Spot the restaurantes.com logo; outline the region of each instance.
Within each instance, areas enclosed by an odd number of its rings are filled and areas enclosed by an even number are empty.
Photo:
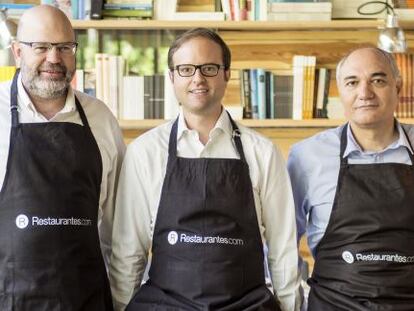
[[[342,259],[349,264],[353,264],[355,262],[382,262],[405,263],[414,263],[414,256],[410,256],[402,255],[396,253],[384,254],[369,252],[371,253],[357,253],[356,252],[354,256],[350,251],[344,251],[342,254]]]
[[[92,226],[92,219],[69,217],[71,218],[49,217],[43,217],[33,216],[30,218],[23,214],[21,214],[16,217],[15,223],[18,229],[24,229],[31,225],[32,227],[39,226]]]

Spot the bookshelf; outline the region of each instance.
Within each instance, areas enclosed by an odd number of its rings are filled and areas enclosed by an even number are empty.
[[[238,75],[233,73],[245,68],[265,68],[273,70],[291,70],[293,54],[315,55],[317,59],[317,66],[324,66],[333,70],[339,59],[351,49],[364,44],[376,44],[379,28],[384,27],[384,21],[380,19],[373,20],[342,20],[298,22],[286,21],[282,22],[264,21],[168,21],[146,20],[72,20],[73,27],[78,31],[87,31],[93,29],[103,33],[137,33],[159,33],[175,34],[194,27],[204,27],[216,29],[230,47],[232,54],[232,78],[229,82],[224,100],[224,104],[235,105],[240,103],[240,84]],[[343,123],[343,120],[318,119],[304,120],[277,119],[271,120],[242,120],[241,124],[254,128],[269,137],[281,147],[283,154],[287,156],[290,145],[295,142],[310,136],[324,129],[335,127]],[[164,120],[139,120],[133,121],[119,120],[127,142],[149,129],[166,121]],[[399,22],[405,31],[406,38],[410,47],[414,47],[414,20]],[[407,119],[402,122],[414,123],[414,119]]]
[[[350,30],[354,29],[361,30],[375,30],[380,27],[384,27],[385,24],[383,20],[343,20],[321,21],[286,21],[282,22],[264,21],[169,21],[147,20],[112,20],[107,19],[103,20],[72,20],[73,29],[90,29],[105,30],[107,29],[126,30],[183,30],[198,27],[212,28],[218,30],[252,31],[257,30],[265,31],[266,30],[303,30],[307,31],[318,30]],[[414,28],[414,20],[410,25]]]

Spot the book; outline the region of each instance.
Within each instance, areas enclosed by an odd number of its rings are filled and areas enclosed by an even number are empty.
[[[95,54],[95,69],[96,85],[95,90],[97,99],[104,101],[103,82],[103,60],[104,54],[100,53],[96,53],[98,54]]]
[[[144,76],[123,76],[123,85],[122,90],[124,99],[121,103],[120,108],[120,118],[126,120],[140,120],[144,119]]]
[[[250,70],[248,69],[243,69],[240,74],[241,78],[240,86],[241,94],[241,99],[243,110],[243,118],[247,119],[251,119],[252,117],[252,110],[251,97],[250,76]]]
[[[76,70],[71,82],[71,87],[74,89],[84,92],[84,70],[82,69],[76,69]]]
[[[159,74],[157,74],[153,76],[153,81],[152,98],[150,98],[150,102],[153,108],[153,113],[151,118],[160,119],[164,119],[164,76]]]
[[[316,13],[296,12],[268,12],[268,16],[267,14],[268,21],[327,21],[331,20],[331,13]]]
[[[102,12],[102,17],[132,17],[147,18],[151,18],[152,16],[152,9],[133,9],[135,10],[129,9],[103,9]]]
[[[266,97],[265,76],[265,70],[261,68],[257,68],[259,69],[256,69],[257,77],[257,92],[256,94],[258,110],[258,119],[266,119]]]
[[[274,96],[273,95],[274,91],[273,86],[273,75],[271,72],[267,71],[265,73],[265,118],[267,119],[274,118],[274,99],[273,101]]]
[[[273,95],[274,97],[273,102],[274,100],[274,117],[277,119],[291,119],[293,116],[293,78],[292,74],[288,75],[275,74],[273,78],[274,91]]]
[[[225,15],[225,19],[228,20],[232,20],[232,17],[230,3],[231,0],[221,0],[221,2],[222,10]]]
[[[157,20],[170,20],[174,19],[174,13],[176,12],[177,6],[177,0],[154,0],[154,6],[153,10],[154,10],[153,14],[153,18]]]
[[[16,67],[14,66],[0,66],[0,82],[2,82],[12,80],[16,70]]]
[[[290,13],[294,12],[297,13],[331,13],[332,9],[332,2],[272,2],[268,4],[268,12],[272,12],[281,13],[281,12]]]
[[[295,55],[293,58],[293,114],[292,116],[294,120],[303,120],[303,104],[304,82],[304,70],[305,56]]]
[[[250,89],[251,99],[252,115],[252,119],[259,119],[258,97],[257,93],[258,91],[258,77],[257,70],[255,69],[251,69],[250,72]]]
[[[318,69],[318,82],[316,99],[314,115],[314,118],[326,118],[327,116],[326,106],[328,101],[328,95],[330,79],[330,70],[326,68],[322,68]]]
[[[153,83],[154,81],[152,75],[147,75],[149,76],[144,76],[144,119],[152,119],[153,117],[153,107],[152,103],[153,91],[154,84]]]
[[[102,18],[103,0],[91,0],[91,8],[90,15],[91,19],[102,19]]]
[[[207,21],[211,20],[214,21],[224,21],[225,19],[225,13],[221,12],[175,12],[172,17],[173,20],[188,20],[188,21],[192,20],[203,21],[203,20]]]
[[[179,113],[179,104],[177,99],[175,95],[174,88],[169,76],[169,71],[170,70],[166,69],[164,75],[164,119],[175,119]]]

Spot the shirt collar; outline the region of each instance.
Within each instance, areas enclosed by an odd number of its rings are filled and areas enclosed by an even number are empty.
[[[227,111],[223,108],[222,111],[215,125],[211,131],[210,132],[210,138],[216,132],[222,131],[223,132],[230,136],[232,136],[233,129]],[[177,140],[179,140],[185,132],[189,132],[192,130],[187,127],[186,121],[185,123],[183,112],[181,107],[180,109],[180,113],[178,118],[177,135]]]
[[[412,154],[414,153],[409,143],[402,127],[400,123],[396,120],[396,124],[399,135],[399,138],[393,142],[383,150],[383,151],[391,149],[397,149],[404,146],[408,148]],[[354,152],[358,152],[362,153],[364,152],[357,142],[351,130],[351,128],[348,124],[347,131],[347,144],[343,157],[347,157],[350,153]]]
[[[31,100],[23,85],[21,77],[20,73],[17,81],[18,93],[18,104],[20,108],[28,109],[29,110],[36,114],[39,114],[35,106]],[[69,88],[64,107],[57,114],[72,112],[72,111],[76,110],[75,99],[74,92],[70,85]]]

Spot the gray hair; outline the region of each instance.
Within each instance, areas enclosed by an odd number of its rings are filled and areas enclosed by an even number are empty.
[[[359,47],[355,49],[352,50],[343,57],[338,63],[336,69],[336,80],[338,84],[339,82],[340,70],[345,62],[352,53],[358,50],[365,49],[372,49],[376,51],[382,55],[385,59],[390,67],[393,77],[395,80],[401,79],[401,75],[394,57],[392,54],[378,48],[374,46],[369,46],[365,47]]]

